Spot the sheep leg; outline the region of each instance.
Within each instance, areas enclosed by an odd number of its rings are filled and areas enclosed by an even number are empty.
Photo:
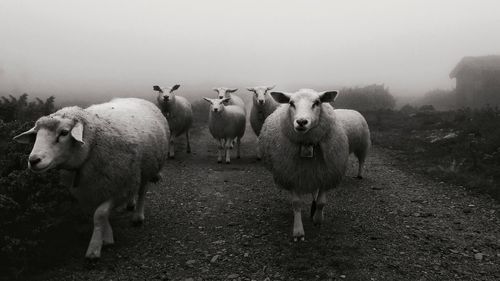
[[[257,159],[259,162],[262,158],[262,154],[259,146],[258,144],[256,148]]]
[[[224,139],[219,139],[218,153],[218,157],[217,161],[218,163],[222,163],[222,152],[224,148]]]
[[[108,200],[100,205],[96,210],[93,217],[94,225],[93,234],[86,253],[86,258],[93,259],[101,258],[101,251],[104,240],[106,240],[106,243],[113,243],[113,235],[109,221],[109,216],[110,212],[113,207],[113,200]]]
[[[186,151],[187,153],[191,153],[191,150],[189,136],[189,131],[186,131],[186,143],[187,141],[186,147]]]
[[[291,193],[292,199],[292,206],[294,214],[293,235],[294,241],[296,242],[300,240],[300,241],[304,241],[305,234],[304,231],[302,222],[301,211],[301,205],[302,203],[300,197],[296,192],[292,191]]]
[[[108,218],[108,221],[107,219],[104,226],[103,245],[105,246],[114,244],[113,230],[112,229]]]
[[[360,157],[359,159],[358,157],[358,172],[357,179],[363,179],[364,165],[365,159]]]
[[[324,219],[324,217],[323,210],[326,203],[326,193],[325,191],[319,190],[316,201],[316,208],[313,217],[313,223],[318,226],[321,225]]]
[[[172,133],[170,137],[169,154],[169,158],[175,158],[175,150],[174,145],[175,137]]]
[[[136,209],[132,216],[132,223],[135,227],[136,226],[142,225],[143,222],[145,217],[144,216],[144,202],[147,189],[147,184],[141,183],[141,185],[138,192],[138,197],[136,207]]]
[[[242,158],[240,156],[240,150],[241,140],[238,136],[237,141],[237,159],[238,159]]]
[[[132,196],[127,204],[126,209],[129,211],[131,211],[135,210],[136,204],[136,197],[134,196]]]
[[[230,158],[231,148],[233,140],[226,139],[225,144],[225,160],[226,164],[230,164]]]

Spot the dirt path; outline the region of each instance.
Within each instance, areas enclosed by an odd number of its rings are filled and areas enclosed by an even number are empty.
[[[329,194],[325,222],[321,229],[314,227],[308,218],[308,210],[304,211],[305,242],[293,243],[291,238],[292,214],[287,194],[275,188],[270,173],[254,160],[254,137],[251,131],[247,131],[241,160],[236,160],[230,165],[216,164],[216,146],[205,129],[192,135],[194,154],[177,153],[178,159],[168,162],[163,180],[148,193],[145,225],[139,228],[131,227],[125,214],[115,216],[113,220],[116,244],[104,250],[102,261],[89,266],[83,257],[90,234],[83,236],[67,262],[36,277],[37,280],[256,280],[500,280],[500,241],[499,206],[486,197],[468,195],[464,189],[425,179],[410,172],[390,156],[390,152],[374,148],[367,164],[367,177],[361,181],[348,177],[340,187]],[[356,174],[353,161],[348,175]]]

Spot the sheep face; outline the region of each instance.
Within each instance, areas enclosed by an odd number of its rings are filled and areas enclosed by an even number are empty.
[[[298,133],[307,133],[312,128],[316,127],[322,110],[322,103],[327,102],[333,102],[338,92],[336,91],[318,92],[308,89],[303,89],[293,94],[277,92],[272,92],[271,94],[276,101],[280,103],[288,103],[288,116],[289,120],[293,125],[294,130]]]
[[[221,87],[217,88],[212,89],[217,92],[218,95],[217,95],[219,99],[230,98],[231,96],[230,94],[237,91],[239,89],[235,88],[230,88]]]
[[[33,128],[15,137],[14,140],[21,143],[35,143],[28,159],[28,165],[31,170],[35,172],[43,172],[53,168],[64,167],[70,165],[75,151],[83,143],[83,124],[78,121],[57,116],[42,117],[38,120]]]
[[[271,90],[276,86],[258,86],[260,87],[247,88],[247,90],[252,92],[254,93],[253,98],[254,104],[263,105],[265,104],[266,100],[270,90]]]
[[[175,102],[175,96],[174,91],[178,89],[181,86],[177,84],[171,87],[163,87],[155,86],[154,85],[153,90],[158,92],[158,96],[157,99],[160,104]]]
[[[225,103],[229,101],[230,99],[231,98],[216,99],[212,99],[204,97],[204,101],[205,100],[210,103],[210,111],[216,114],[219,114],[223,112],[224,110]]]

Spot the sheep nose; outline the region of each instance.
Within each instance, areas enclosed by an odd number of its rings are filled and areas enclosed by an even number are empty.
[[[300,119],[296,120],[296,122],[299,126],[303,127],[308,124],[308,120],[306,119]]]
[[[259,100],[259,102],[258,100],[259,104],[262,104],[260,105],[264,104],[264,100]]]
[[[169,99],[169,97],[167,96],[165,96],[163,97],[165,101],[168,101]]]
[[[30,165],[33,167],[34,167],[39,163],[40,163],[42,159],[40,157],[36,156],[30,156],[28,162],[29,160]]]
[[[214,112],[217,112],[218,110],[218,108],[214,108]]]

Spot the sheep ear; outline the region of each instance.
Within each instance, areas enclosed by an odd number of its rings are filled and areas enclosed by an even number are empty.
[[[217,88],[213,88],[213,92],[214,91],[218,93],[219,91],[219,89]]]
[[[74,126],[71,131],[71,136],[77,141],[82,144],[86,144],[85,143],[83,140],[83,125],[81,122],[77,122]]]
[[[34,143],[36,139],[36,136],[37,132],[35,131],[35,127],[33,127],[33,128],[14,137],[13,140],[19,143],[26,144]]]
[[[158,86],[156,84],[154,87],[153,85],[153,90],[155,91],[159,91],[157,92],[163,93],[162,89]]]
[[[275,100],[279,103],[288,103],[290,100],[290,95],[285,93],[279,92],[271,92],[270,94],[273,98]]]
[[[221,100],[223,104],[227,102],[232,98],[229,97],[227,98],[225,98]]]
[[[226,90],[226,92],[231,93],[235,92],[239,89],[237,88],[230,88]]]
[[[253,92],[255,92],[255,89],[251,87],[248,87],[247,90]]]
[[[325,102],[333,102],[338,94],[338,91],[326,91],[320,94],[320,101],[324,103]]]
[[[267,91],[271,90],[275,88],[275,85],[271,86],[269,86],[267,87]]]
[[[170,93],[171,93],[179,88],[180,86],[181,85],[177,84],[175,85],[170,89]]]
[[[212,100],[209,98],[203,97],[203,99],[211,104],[213,104]]]

